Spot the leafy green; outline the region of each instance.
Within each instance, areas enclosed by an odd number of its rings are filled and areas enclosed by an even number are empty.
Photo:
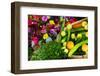
[[[53,41],[52,41],[50,42],[49,42],[45,44],[44,44],[34,52],[31,58],[31,60],[43,60],[56,59],[61,59],[65,57],[66,55],[62,49],[61,51],[61,46],[62,48],[61,43]]]

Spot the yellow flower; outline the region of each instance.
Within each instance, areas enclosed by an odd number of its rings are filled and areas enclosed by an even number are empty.
[[[68,49],[65,49],[64,52],[67,53],[68,53]]]
[[[43,36],[43,39],[47,39],[49,37],[47,33],[46,32]]]
[[[88,25],[87,21],[83,21],[82,23],[82,27],[84,27]]]
[[[86,37],[88,37],[88,32],[85,33]]]
[[[66,47],[67,42],[65,42],[64,41],[63,46]]]
[[[88,45],[87,44],[83,44],[82,47],[82,51],[87,52],[88,50]]]
[[[74,47],[74,43],[72,41],[68,41],[67,43],[67,47],[69,50],[73,48]]]
[[[55,25],[54,20],[50,20],[49,22],[51,25]]]
[[[80,33],[81,34],[77,34],[77,38],[82,38],[82,34]]]
[[[64,32],[63,30],[61,33],[61,36],[65,36],[66,34],[65,30]]]
[[[61,49],[66,49],[66,47],[62,47]]]
[[[75,33],[71,34],[71,38],[74,39],[75,39],[75,34],[73,34]]]
[[[67,30],[71,30],[72,29],[72,25],[70,24],[67,25]]]
[[[88,30],[88,26],[87,25],[83,28],[86,30]]]

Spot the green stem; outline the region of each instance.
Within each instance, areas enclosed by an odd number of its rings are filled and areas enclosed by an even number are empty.
[[[75,28],[77,29],[72,29],[71,32],[75,32],[82,31],[87,31],[83,28]]]
[[[68,32],[67,42],[68,40],[69,42],[71,31],[71,30],[66,31]]]
[[[63,19],[63,24],[62,22],[61,30],[64,30],[65,23],[65,19]]]
[[[77,44],[72,48],[68,54],[68,57],[72,57],[73,54],[76,50],[77,52],[77,50],[82,44],[87,43],[88,43],[88,39],[86,40],[81,42]]]

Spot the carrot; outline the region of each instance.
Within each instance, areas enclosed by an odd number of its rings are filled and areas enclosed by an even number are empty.
[[[71,27],[74,28],[80,28],[81,26],[81,22],[76,24],[75,24]]]
[[[85,19],[82,19],[71,24],[72,26],[72,28],[80,28],[82,24],[83,21],[87,20],[87,18],[83,18]]]

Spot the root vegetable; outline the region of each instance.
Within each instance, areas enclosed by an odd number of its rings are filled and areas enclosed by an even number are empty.
[[[74,28],[80,28],[81,26],[81,22],[76,24],[75,24],[71,27]]]

